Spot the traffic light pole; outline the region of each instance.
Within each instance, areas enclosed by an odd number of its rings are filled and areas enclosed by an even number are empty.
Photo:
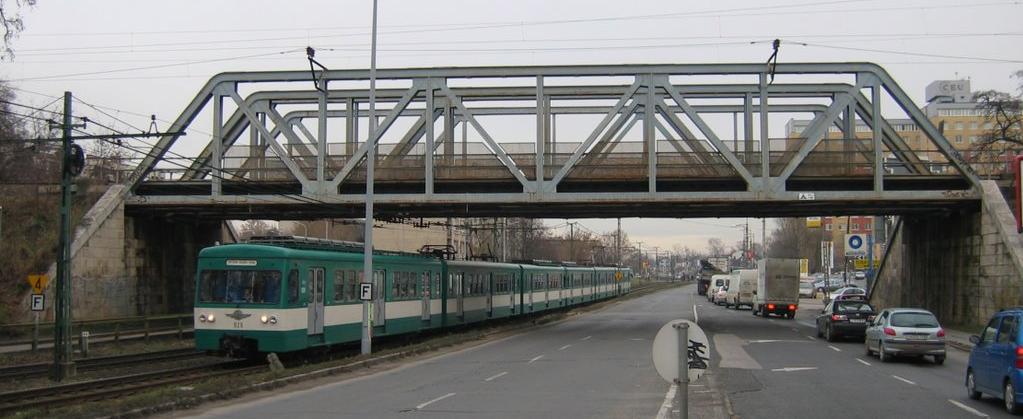
[[[59,240],[55,294],[55,322],[53,380],[60,381],[75,375],[75,367],[72,356],[72,328],[71,309],[72,299],[70,279],[70,214],[72,178],[69,155],[71,148],[72,118],[72,96],[70,92],[64,92],[64,108],[62,125],[61,172],[61,194]]]

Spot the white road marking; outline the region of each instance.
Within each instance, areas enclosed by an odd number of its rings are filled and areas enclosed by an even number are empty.
[[[916,385],[916,383],[907,379],[900,377],[896,375],[892,375],[892,377],[898,380],[906,383],[912,385]]]
[[[829,348],[837,352],[841,352],[841,349],[838,348],[832,345],[828,345],[828,349]]]
[[[628,340],[635,341],[642,341],[646,339],[643,338],[632,338]]]
[[[581,341],[586,341],[592,338],[592,336],[587,336],[583,338],[582,337]]]
[[[416,406],[416,410],[420,410],[425,407],[431,404],[456,395],[456,393],[449,393],[447,394],[439,397],[429,401],[423,403]]]
[[[560,351],[564,350],[572,346],[570,343],[559,348],[559,352]]]
[[[507,374],[509,373],[505,371],[485,379],[487,382],[491,381]]]
[[[856,361],[860,362],[862,364],[867,366],[871,366],[871,364],[870,363],[859,358],[856,358]]]
[[[816,328],[816,325],[805,321],[797,321],[798,324],[808,327],[812,328]]]
[[[528,361],[529,365],[530,364],[542,358],[544,355],[543,356],[542,354],[535,357]]]
[[[797,332],[798,332],[798,328],[790,328],[792,331]]]
[[[773,369],[770,371],[777,372],[787,372],[800,371],[813,370],[817,370],[817,367],[784,367],[786,368],[781,368]]]
[[[806,339],[807,338],[810,340],[816,340],[816,337],[808,335],[806,335]]]
[[[666,394],[664,401],[661,406],[656,416],[656,419],[666,419],[672,416],[670,413],[675,395],[678,389],[676,384],[672,384],[669,388]]]
[[[754,370],[759,370],[763,369],[761,365],[749,355],[743,346],[745,342],[736,335],[720,333],[713,336],[713,341],[715,349],[721,358],[719,366],[722,368],[734,368]]]
[[[697,308],[697,305],[694,305],[693,308],[694,319],[694,323],[699,323]]]
[[[952,399],[948,399],[949,402],[958,407],[966,411],[979,417],[982,417],[986,418],[990,416],[975,409],[965,405]]]
[[[807,343],[804,341],[799,340],[783,339],[762,339],[758,340],[751,340],[747,342],[751,344],[760,343],[776,343],[780,342],[793,343]]]

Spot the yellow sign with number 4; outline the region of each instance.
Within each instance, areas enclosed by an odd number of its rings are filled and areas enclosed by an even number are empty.
[[[46,287],[48,283],[49,279],[48,275],[44,274],[39,274],[37,275],[28,275],[27,279],[29,284],[32,288],[34,293],[38,294],[43,292]]]

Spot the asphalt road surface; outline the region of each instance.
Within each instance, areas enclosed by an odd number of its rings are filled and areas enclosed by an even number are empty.
[[[830,343],[816,337],[814,318],[823,306],[804,300],[795,320],[776,318],[768,320],[752,316],[749,310],[726,309],[701,300],[697,307],[700,325],[713,335],[712,340],[719,343],[718,369],[714,370],[735,414],[743,418],[778,418],[779,414],[793,418],[949,418],[1012,417],[1002,409],[1000,401],[985,397],[981,402],[968,399],[963,385],[968,353],[949,347],[945,365],[934,365],[930,359],[900,359],[890,363],[882,363],[875,357],[866,356],[863,340],[849,340]]]
[[[968,400],[962,383],[968,354],[952,348],[944,365],[934,365],[928,360],[901,360],[886,364],[865,355],[862,341],[828,342],[817,338],[812,319],[820,307],[805,300],[795,320],[754,318],[747,309],[738,311],[713,305],[695,294],[695,286],[689,285],[634,299],[497,341],[403,365],[392,370],[289,392],[212,408],[208,407],[188,413],[210,418],[397,417],[546,418],[653,418],[671,415],[670,386],[656,374],[651,361],[651,341],[660,327],[674,318],[696,319],[712,341],[712,369],[689,389],[691,418],[726,417],[728,411],[741,418],[955,418],[1008,417],[997,399]]]
[[[661,326],[673,319],[693,316],[692,285],[624,301],[601,310],[572,317],[568,320],[472,348],[409,364],[390,371],[253,401],[216,408],[200,413],[201,417],[218,418],[395,417],[536,418],[654,418],[661,409],[669,386],[655,371],[651,357],[652,340]]]

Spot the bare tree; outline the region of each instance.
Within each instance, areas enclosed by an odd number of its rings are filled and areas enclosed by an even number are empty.
[[[264,220],[245,220],[240,227],[240,237],[246,239],[255,236],[275,236],[280,235],[280,231],[278,225]]]
[[[972,148],[975,156],[973,162],[986,162],[1007,151],[1018,151],[1023,150],[1023,70],[1016,72],[1013,76],[1021,80],[1018,93],[1014,94],[992,90],[983,91],[975,93],[974,98],[987,121],[992,123],[992,128],[986,131]]]
[[[712,238],[708,240],[708,247],[711,257],[728,255],[730,252],[726,249],[722,240],[718,238]]]
[[[810,271],[816,271],[819,264],[820,243],[822,238],[821,228],[813,229],[807,227],[804,218],[784,218],[778,220],[778,227],[770,234],[768,252],[769,257],[794,258],[808,258]]]
[[[14,40],[24,29],[23,13],[26,8],[30,8],[36,5],[37,0],[0,0],[0,20],[3,26],[3,50],[2,57],[9,60],[14,59],[14,52],[12,46]]]

